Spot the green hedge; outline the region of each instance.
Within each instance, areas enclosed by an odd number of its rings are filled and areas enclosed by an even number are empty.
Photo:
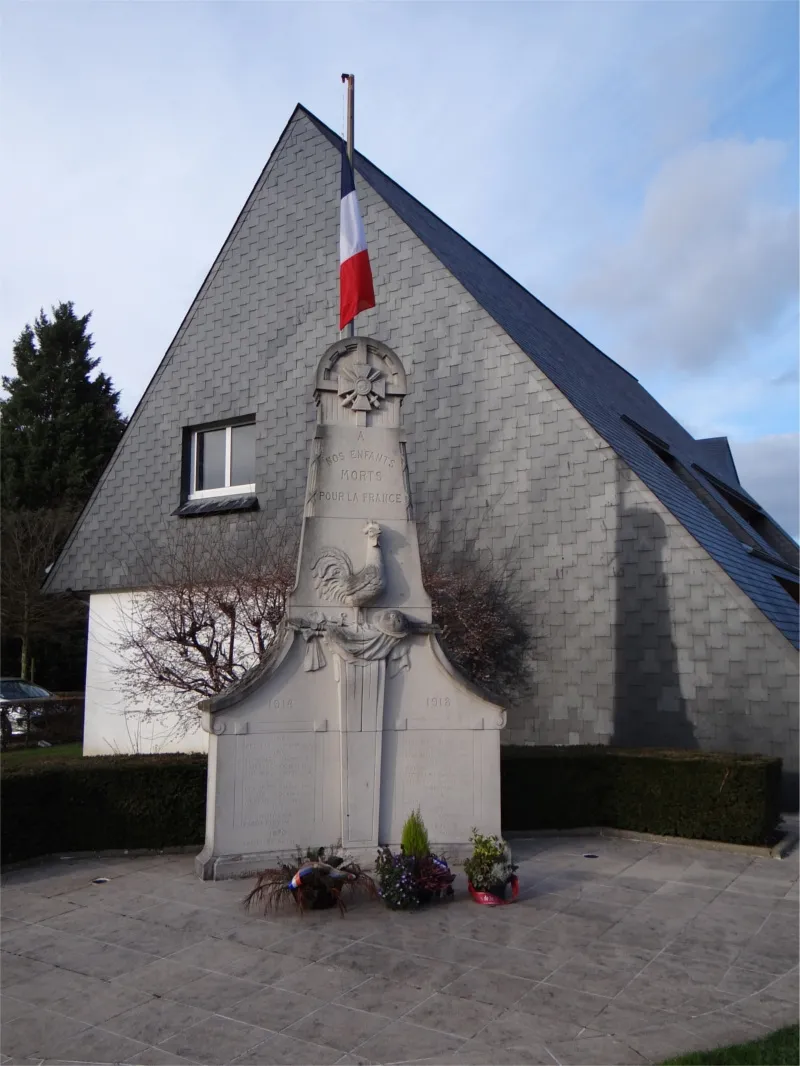
[[[2,862],[12,862],[51,853],[120,849],[155,849],[204,843],[207,760],[205,755],[158,755],[154,756],[107,756],[41,761],[4,769],[0,781],[0,802],[2,806]]]
[[[503,747],[502,752],[502,823],[505,831],[604,826],[663,835],[751,844],[771,843],[780,815],[781,759],[756,756],[656,750],[639,751],[601,747]],[[3,862],[12,862],[46,854],[119,849],[152,849],[203,844],[204,834],[207,759],[199,755],[114,756],[35,761],[3,769],[0,787]]]
[[[528,830],[602,826],[663,835],[760,845],[773,842],[780,815],[781,759],[762,756],[663,750],[632,750],[607,747],[508,747],[502,748],[502,823],[505,830]]]

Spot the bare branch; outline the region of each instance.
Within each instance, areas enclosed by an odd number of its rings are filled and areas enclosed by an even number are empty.
[[[229,687],[270,648],[285,610],[286,598],[293,584],[297,539],[294,531],[254,516],[255,520],[233,526],[207,519],[185,523],[177,532],[139,548],[136,574],[145,587],[132,598],[130,607],[121,612],[122,632],[113,645],[122,662],[116,669],[118,685],[132,701],[147,708],[146,717],[177,713],[188,725],[197,718],[196,703]]]
[[[424,585],[432,600],[434,622],[440,627],[442,642],[451,660],[469,678],[507,705],[520,701],[530,691],[533,641],[531,604],[527,600],[520,576],[522,569],[512,549],[494,551],[488,547],[480,547],[479,529],[460,536],[449,530],[438,534],[423,526],[420,530],[420,550]]]

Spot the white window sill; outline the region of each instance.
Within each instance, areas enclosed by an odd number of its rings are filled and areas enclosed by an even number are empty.
[[[239,496],[247,494],[255,493],[255,483],[242,485],[232,486],[228,486],[220,488],[196,491],[188,496],[188,501],[193,501],[218,498],[229,496]]]

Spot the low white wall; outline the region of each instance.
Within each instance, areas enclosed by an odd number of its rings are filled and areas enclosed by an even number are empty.
[[[140,592],[92,594],[90,600],[87,658],[83,754],[90,755],[178,752],[205,752],[208,748],[208,735],[198,727],[187,733],[178,727],[178,715],[168,715],[148,720],[142,715],[146,708],[126,698],[121,680],[116,676],[115,669],[124,660],[115,647],[128,624],[126,620],[136,615],[133,608],[136,597]]]

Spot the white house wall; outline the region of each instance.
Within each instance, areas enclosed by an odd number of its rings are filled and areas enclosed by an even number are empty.
[[[130,619],[136,617],[136,600],[143,593],[131,592],[93,594],[90,598],[85,699],[84,740],[83,755],[145,754],[181,751],[206,752],[209,737],[198,727],[186,733],[181,729],[177,714],[169,714],[148,720],[143,713],[147,709],[125,694],[125,686],[115,671],[126,663],[115,647],[130,625]]]

